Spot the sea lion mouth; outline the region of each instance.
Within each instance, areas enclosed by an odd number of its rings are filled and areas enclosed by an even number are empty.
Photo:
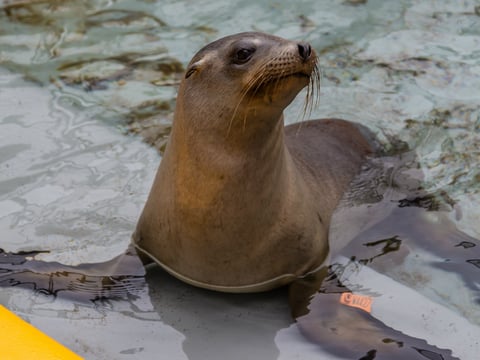
[[[284,74],[266,79],[258,84],[254,92],[259,93],[263,91],[269,92],[270,91],[274,91],[272,92],[278,91],[279,87],[285,86],[289,81],[300,84],[301,87],[306,86],[312,82],[311,74],[309,74],[302,72],[294,72],[296,73]]]
[[[306,79],[305,78],[310,80],[311,76],[311,73],[297,72],[299,73],[290,74],[292,75],[287,75],[286,78],[291,77],[302,78]]]
[[[300,79],[308,81],[315,81],[312,77],[313,73],[313,69],[312,71],[300,71],[275,75],[273,76],[267,76],[262,79],[258,81],[255,87],[253,87],[254,92],[257,92],[272,85],[277,86],[284,80],[293,78]]]

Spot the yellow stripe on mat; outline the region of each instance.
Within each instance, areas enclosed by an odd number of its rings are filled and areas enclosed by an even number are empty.
[[[11,360],[30,360],[34,359],[49,360],[82,360],[82,358],[60,344],[17,316],[1,305],[0,306],[0,358]]]

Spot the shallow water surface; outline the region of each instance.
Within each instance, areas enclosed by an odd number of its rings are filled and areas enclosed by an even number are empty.
[[[480,239],[480,91],[480,2],[473,0],[457,1],[423,0],[381,1],[302,1],[287,3],[268,1],[130,1],[78,1],[14,0],[0,3],[0,248],[10,252],[47,250],[34,256],[36,260],[56,261],[71,265],[108,261],[126,250],[161,157],[151,144],[162,150],[169,132],[178,82],[189,59],[203,44],[230,33],[255,30],[310,42],[320,57],[322,76],[320,104],[310,117],[338,117],[357,121],[372,128],[383,141],[396,136],[414,148],[425,175],[424,186],[431,193],[446,193],[455,203],[439,218],[452,220],[461,231],[476,239]],[[42,291],[12,287],[0,290],[0,302],[87,359],[150,359],[162,354],[169,359],[335,359],[330,353],[304,338],[291,319],[285,289],[270,293],[236,296],[217,294],[183,285],[154,267],[148,267],[145,281],[117,300],[107,298],[92,302],[73,297],[67,299]],[[397,267],[359,271],[354,280],[382,294],[392,291],[391,303],[384,303],[380,318],[387,324],[433,344],[452,349],[454,357],[471,360],[480,352],[480,321],[478,300],[468,281],[479,287],[475,275],[465,281],[426,249],[417,249]],[[301,95],[285,113],[288,124],[302,119],[303,100]],[[338,233],[345,238],[357,236],[346,231]],[[435,227],[430,227],[426,236],[434,236]],[[414,315],[407,310],[419,306]]]

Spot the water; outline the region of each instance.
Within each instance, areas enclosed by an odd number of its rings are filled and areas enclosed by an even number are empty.
[[[288,3],[260,1],[161,1],[40,1],[5,1],[0,7],[0,247],[7,251],[49,250],[34,257],[39,260],[57,261],[72,265],[109,260],[126,249],[161,156],[141,139],[162,149],[172,118],[176,87],[184,67],[196,50],[210,41],[233,32],[260,30],[289,38],[310,41],[320,56],[323,74],[320,104],[311,117],[340,117],[358,121],[377,131],[382,139],[395,134],[416,148],[429,191],[447,191],[457,210],[447,214],[463,232],[480,239],[479,209],[480,193],[480,51],[479,1],[371,1],[354,6],[348,1],[303,1]],[[88,359],[148,359],[163,354],[175,359],[212,359],[235,358],[288,359],[333,358],[315,345],[306,341],[291,323],[285,292],[235,297],[201,291],[177,282],[156,269],[148,269],[146,282],[125,299],[92,303],[59,298],[19,288],[3,288],[0,293],[0,302]],[[478,308],[473,307],[468,292],[457,277],[420,266],[414,274],[434,274],[420,287],[434,304],[442,304],[444,319],[454,313],[470,320],[472,334],[478,334]],[[454,354],[468,360],[480,351],[479,343],[451,335]],[[432,330],[435,315],[409,329],[424,338],[433,332],[433,340],[444,339]],[[301,98],[287,110],[287,122],[301,121]],[[437,293],[443,289],[458,295],[454,300]],[[151,125],[162,128],[160,134],[151,132]]]

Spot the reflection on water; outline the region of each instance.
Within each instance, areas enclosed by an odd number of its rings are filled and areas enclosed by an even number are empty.
[[[467,360],[479,352],[478,269],[480,178],[480,103],[476,89],[480,88],[480,19],[477,0],[457,2],[425,1],[302,1],[287,3],[246,0],[241,2],[195,1],[88,1],[14,0],[0,4],[0,247],[9,252],[47,250],[34,256],[40,267],[43,260],[72,264],[106,262],[125,251],[159,161],[156,151],[141,144],[140,139],[121,135],[130,132],[161,150],[169,133],[177,83],[190,56],[208,41],[233,32],[261,30],[289,38],[309,40],[320,55],[323,72],[321,104],[313,116],[340,117],[358,121],[376,130],[383,141],[395,134],[415,148],[424,174],[423,184],[428,194],[434,194],[443,206],[426,212],[423,208],[432,198],[399,196],[394,186],[386,196],[379,181],[373,198],[362,197],[356,205],[340,208],[332,247],[338,256],[331,264],[342,284],[353,290],[368,288],[377,294],[377,304],[389,293],[405,302],[384,303],[384,311],[375,315],[384,325],[454,351],[453,355]],[[161,351],[176,359],[223,359],[230,346],[261,359],[333,359],[331,355],[301,338],[291,322],[283,293],[241,297],[213,294],[183,285],[152,268],[145,276],[103,278],[102,274],[87,274],[80,264],[81,271],[71,269],[34,280],[42,292],[24,291],[16,287],[0,291],[0,301],[89,359],[153,358]],[[106,282],[107,297],[95,309],[81,304],[82,297]],[[287,122],[301,119],[301,100],[287,111]],[[426,311],[393,316],[406,308],[406,298],[413,309],[426,300]],[[451,329],[447,323],[435,323],[440,317],[458,325],[448,336],[431,328]],[[428,240],[444,240],[447,232],[450,242],[433,248]],[[311,303],[329,304],[319,293]],[[356,237],[356,244],[342,250],[344,244]],[[54,289],[68,289],[53,299]],[[358,268],[346,277],[344,268]],[[19,276],[37,276],[25,269]],[[298,291],[299,297],[305,306],[305,295]],[[383,274],[394,280],[381,282]],[[413,166],[407,172],[409,176],[417,170]],[[389,199],[402,206],[395,209]],[[115,294],[117,301],[105,300]]]

